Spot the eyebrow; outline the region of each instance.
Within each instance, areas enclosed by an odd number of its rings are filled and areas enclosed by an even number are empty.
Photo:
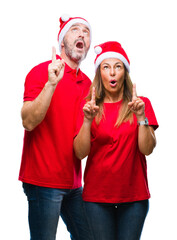
[[[79,27],[81,25],[77,24],[73,24],[71,27],[71,28],[74,27]],[[88,30],[90,33],[90,29],[86,26],[84,24],[84,28]]]
[[[124,63],[120,61],[122,60],[119,61],[114,64],[122,64]]]
[[[119,64],[121,64],[121,61],[118,60],[114,65]],[[104,65],[111,65],[109,63],[105,62],[106,63],[101,63]]]

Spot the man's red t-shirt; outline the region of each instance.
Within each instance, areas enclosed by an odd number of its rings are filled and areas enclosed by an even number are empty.
[[[150,196],[148,185],[146,159],[144,155],[139,151],[138,144],[138,128],[136,116],[134,114],[134,120],[131,125],[129,121],[121,124],[118,128],[114,126],[117,118],[119,109],[121,105],[121,101],[114,103],[104,103],[105,115],[99,124],[96,124],[95,119],[92,123],[91,130],[91,150],[87,160],[84,177],[84,183],[83,198],[85,201],[105,203],[115,203],[130,202],[148,199]],[[149,121],[149,125],[153,126],[155,130],[158,126],[158,125],[152,106],[148,98],[142,98],[145,103],[145,114]]]
[[[74,157],[73,150],[73,139],[75,131],[75,127],[80,104],[83,99],[88,93],[91,82],[87,76],[79,69],[76,75],[76,70],[71,69],[66,63],[65,65],[65,70],[63,78],[58,84],[53,95],[49,108],[43,121],[32,131],[25,131],[21,166],[19,176],[19,180],[28,183],[40,186],[55,188],[76,188],[81,186],[81,165],[80,161]],[[32,69],[27,76],[25,82],[24,101],[33,101],[39,94],[48,80],[48,64],[52,61],[48,61],[40,64]]]

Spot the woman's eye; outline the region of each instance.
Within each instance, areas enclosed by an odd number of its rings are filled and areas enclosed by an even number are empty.
[[[119,69],[120,67],[121,69],[121,65],[120,65],[115,66]]]
[[[116,65],[116,69],[120,70],[121,68],[122,70],[122,66],[120,65]]]
[[[107,69],[108,69],[108,66],[105,66],[102,68]]]

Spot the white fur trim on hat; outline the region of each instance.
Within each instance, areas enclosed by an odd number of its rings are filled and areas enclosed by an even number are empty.
[[[91,38],[91,27],[89,23],[83,19],[79,18],[73,18],[75,19],[71,19],[63,28],[60,33],[59,38],[59,50],[61,53],[61,44],[65,35],[70,28],[70,27],[76,23],[80,23],[85,25],[89,28],[90,32],[90,40]]]
[[[95,63],[95,71],[96,71],[98,67],[104,59],[111,58],[116,58],[122,61],[127,69],[129,73],[130,71],[130,66],[127,60],[123,55],[119,53],[113,52],[109,51],[111,52],[106,52],[100,55],[97,59]]]

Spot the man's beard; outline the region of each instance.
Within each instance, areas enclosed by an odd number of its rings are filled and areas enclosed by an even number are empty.
[[[78,40],[78,39],[74,42],[73,46],[70,46],[66,39],[64,37],[63,41],[66,55],[71,59],[76,62],[79,63],[83,60],[84,60],[87,54],[88,50],[86,50],[82,53],[77,53],[74,49],[74,47],[76,43]],[[84,45],[85,47],[85,43],[84,41]]]

